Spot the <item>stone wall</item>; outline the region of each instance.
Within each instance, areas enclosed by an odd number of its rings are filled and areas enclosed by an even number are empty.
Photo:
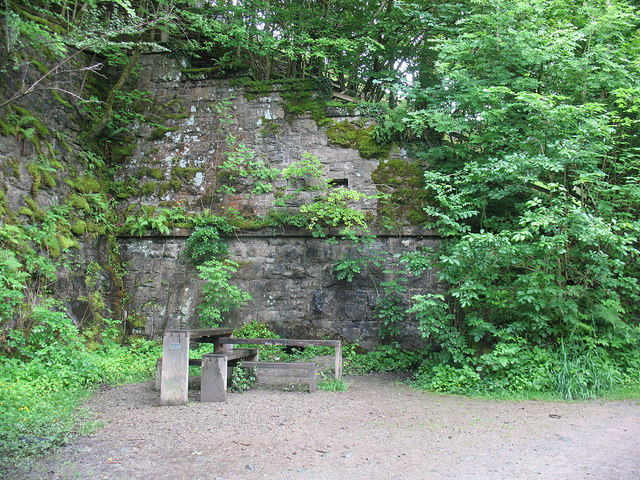
[[[378,299],[378,292],[382,292],[381,282],[393,279],[392,275],[383,273],[383,268],[372,268],[370,272],[359,275],[351,282],[338,280],[333,270],[334,263],[347,255],[359,255],[348,242],[329,243],[325,240],[311,237],[304,231],[281,231],[276,236],[272,230],[245,233],[228,239],[232,259],[241,264],[233,282],[252,295],[252,300],[243,308],[231,313],[226,325],[236,327],[254,320],[267,323],[281,335],[300,338],[329,337],[346,339],[370,348],[378,342],[378,323],[372,313]],[[127,290],[133,295],[129,313],[147,320],[145,334],[158,337],[165,328],[198,327],[197,306],[200,300],[201,285],[194,267],[189,264],[183,253],[186,238],[182,236],[164,237],[121,238],[121,253],[130,273],[127,279]],[[437,245],[438,239],[430,236],[412,235],[408,236],[379,236],[369,248],[367,253],[389,256],[394,254]],[[408,284],[408,295],[440,290],[436,277],[428,273]],[[407,321],[402,330],[403,344],[416,347],[420,342],[416,324]]]
[[[118,178],[132,186],[125,199],[141,205],[179,202],[191,211],[229,206],[241,210],[246,214],[265,214],[275,201],[274,193],[255,194],[252,190],[251,178],[236,186],[235,194],[221,194],[219,190],[223,173],[220,167],[231,148],[228,139],[230,135],[254,153],[256,159],[273,168],[282,169],[301,159],[304,152],[319,158],[327,178],[346,181],[349,187],[369,195],[378,193],[371,176],[378,165],[379,159],[361,157],[356,149],[332,145],[325,131],[309,114],[287,115],[281,97],[282,90],[246,95],[241,86],[232,87],[229,79],[191,79],[181,72],[182,64],[159,55],[150,55],[142,58],[144,67],[140,76],[138,89],[150,92],[152,101],[147,114],[156,121],[141,125],[135,130],[138,142],[132,156]],[[357,117],[344,117],[341,109],[334,109],[326,114],[334,121],[353,120]],[[361,208],[375,215],[377,200],[369,199],[361,202]],[[395,150],[391,155],[403,157],[403,151]]]
[[[219,192],[223,177],[220,166],[228,157],[230,135],[269,167],[282,169],[309,153],[319,158],[326,176],[372,196],[379,190],[372,177],[381,160],[361,157],[357,149],[331,144],[326,130],[308,114],[288,115],[281,86],[258,94],[248,94],[231,80],[196,77],[183,71],[183,63],[162,55],[143,55],[137,88],[146,92],[146,121],[131,126],[131,148],[115,179],[121,186],[113,191],[119,211],[128,216],[143,207],[178,207],[194,213],[209,209],[220,213],[228,206],[251,218],[266,214],[274,207],[275,193],[254,193],[251,179],[243,179],[232,194]],[[23,103],[51,132],[42,138],[41,151],[52,152],[50,160],[37,151],[36,144],[18,136],[0,136],[0,180],[7,210],[15,212],[13,221],[29,223],[29,209],[47,210],[56,206],[73,205],[71,225],[86,219],[87,227],[75,236],[79,247],[68,250],[53,290],[58,298],[63,299],[68,313],[79,326],[92,318],[89,298],[97,292],[105,303],[104,317],[123,315],[128,331],[158,338],[166,328],[199,325],[197,311],[202,285],[195,268],[184,257],[184,244],[190,232],[176,231],[169,235],[123,236],[118,240],[122,263],[126,266],[125,289],[116,286],[113,274],[114,252],[103,229],[91,226],[89,208],[72,203],[73,193],[92,193],[106,200],[105,190],[93,191],[79,181],[93,172],[81,155],[84,147],[79,139],[86,126],[80,111],[49,96],[37,94]],[[349,242],[330,243],[312,236],[308,230],[279,227],[254,231],[240,231],[229,239],[231,258],[241,264],[234,281],[254,298],[246,306],[229,316],[228,325],[236,327],[254,320],[265,322],[282,335],[297,337],[332,337],[358,341],[365,346],[374,346],[379,334],[373,314],[382,282],[391,278],[379,268],[350,282],[337,280],[332,265],[346,255],[359,256]],[[399,227],[395,235],[381,234],[370,247],[372,251],[393,254],[437,244],[438,239],[425,230]],[[433,277],[426,275],[409,286],[408,295],[438,289]],[[325,114],[334,121],[350,121],[365,125],[365,120],[353,115],[345,117],[345,109],[335,108]],[[378,214],[378,201],[372,197],[354,205],[375,220]],[[420,338],[411,321],[403,328],[404,343],[415,344]],[[33,178],[29,164],[44,165],[51,181]],[[411,162],[400,149],[391,151],[391,158]],[[303,193],[289,207],[309,201],[311,193]],[[276,180],[276,188],[288,188],[281,180]]]
[[[193,213],[207,208],[217,211],[229,206],[248,216],[264,215],[274,206],[274,193],[257,194],[252,191],[251,179],[235,185],[236,193],[220,193],[220,168],[231,148],[227,138],[231,135],[268,166],[281,169],[300,159],[305,151],[319,159],[328,178],[336,179],[359,191],[374,196],[378,190],[372,178],[379,159],[360,157],[358,150],[331,144],[326,132],[310,115],[288,115],[279,89],[248,94],[227,79],[194,78],[180,70],[185,66],[164,56],[151,55],[144,58],[138,88],[151,92],[152,104],[148,113],[162,124],[159,130],[152,125],[139,125],[135,131],[137,142],[131,160],[122,171],[120,180],[132,186],[121,205],[131,211],[143,205],[180,205]],[[361,254],[347,241],[330,242],[311,236],[309,230],[282,228],[239,232],[229,239],[231,258],[241,265],[233,280],[253,298],[244,308],[232,313],[226,321],[229,326],[236,327],[254,320],[267,323],[281,335],[296,337],[338,337],[372,348],[378,341],[378,323],[373,314],[384,281],[392,278],[378,267],[350,282],[336,279],[333,264],[347,255],[356,257]],[[134,324],[146,326],[137,331],[156,338],[167,328],[198,325],[197,306],[200,302],[201,282],[194,267],[189,265],[183,254],[187,231],[173,235],[120,238],[120,250],[128,271],[126,286],[131,299],[128,312]],[[393,235],[381,234],[369,249],[387,256],[437,244],[438,239],[424,230],[406,227]],[[435,278],[428,273],[408,286],[407,296],[438,290]],[[402,331],[404,344],[416,346],[420,341],[415,323],[407,322]],[[370,198],[355,205],[375,219],[377,215],[377,199]],[[357,121],[355,117],[345,117],[343,108],[326,113],[334,121]],[[410,162],[402,150],[395,149],[390,156]]]

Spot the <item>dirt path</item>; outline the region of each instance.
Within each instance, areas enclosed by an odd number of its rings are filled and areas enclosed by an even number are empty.
[[[31,472],[29,479],[155,479],[211,480],[216,479],[449,479],[555,479],[640,480],[640,402],[579,403],[503,402],[434,395],[399,385],[389,376],[348,377],[349,391],[308,393],[258,390],[232,395],[225,404],[199,403],[196,396],[184,407],[162,407],[150,383],[128,385],[99,392],[88,404],[94,419],[107,423],[102,429],[70,445]]]

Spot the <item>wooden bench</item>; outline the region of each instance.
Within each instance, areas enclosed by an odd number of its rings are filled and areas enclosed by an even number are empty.
[[[217,343],[221,345],[277,345],[297,347],[320,346],[331,347],[335,349],[335,380],[341,380],[343,364],[342,357],[342,344],[340,340],[321,340],[299,339],[277,339],[255,338],[240,338],[222,337],[217,339]]]
[[[308,379],[309,391],[311,393],[315,392],[317,388],[317,371],[315,363],[297,362],[270,362],[248,361],[244,361],[240,364],[242,368],[256,370],[257,381],[260,381],[261,371],[273,371],[276,376],[283,376],[287,377],[291,376],[304,378]]]
[[[217,341],[223,337],[231,337],[233,330],[229,328],[214,328],[216,329],[172,330],[164,331],[163,342],[163,353],[162,360],[158,362],[156,384],[160,391],[160,404],[165,405],[184,405],[188,399],[188,375],[189,365],[200,363],[189,359],[189,348],[202,343],[209,343],[213,344],[215,355],[222,355],[224,359],[224,377],[221,376],[212,380],[210,375],[203,381],[206,387],[210,387],[213,380],[217,389],[224,387],[226,396],[226,379],[228,375],[227,370],[242,359],[257,361],[257,349],[233,349],[226,345],[221,344]],[[205,356],[202,361],[203,372],[211,372],[211,361],[205,362]]]
[[[247,358],[252,359],[258,359],[258,349],[252,348],[250,349],[234,349],[225,354],[227,357],[229,367],[233,367],[237,361]],[[155,390],[159,391],[161,390],[162,370],[162,358],[158,358],[156,365]],[[200,359],[196,359],[188,358],[188,366],[202,366],[204,360]]]

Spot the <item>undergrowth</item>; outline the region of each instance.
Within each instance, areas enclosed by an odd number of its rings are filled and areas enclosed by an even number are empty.
[[[0,356],[0,475],[27,469],[33,457],[67,441],[76,431],[81,413],[78,409],[83,399],[99,384],[118,384],[146,380],[152,376],[156,360],[161,354],[161,347],[153,342],[139,340],[129,347],[124,347],[114,343],[108,343],[92,351],[77,343],[72,349],[54,342],[45,354],[28,360]]]

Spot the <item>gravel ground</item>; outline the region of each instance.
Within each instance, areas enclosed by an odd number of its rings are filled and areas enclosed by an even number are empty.
[[[85,406],[91,412],[89,421],[104,426],[92,434],[82,437],[36,465],[25,479],[107,479],[118,480],[141,479],[229,480],[238,479],[457,479],[555,479],[640,480],[640,401],[559,403],[530,401],[510,402],[435,395],[398,384],[392,375],[370,375],[346,378],[349,388],[346,392],[319,392],[312,394],[298,391],[254,390],[241,394],[230,394],[227,403],[200,403],[196,391],[186,406],[160,407],[158,393],[152,390],[152,383],[134,384],[98,391]]]

